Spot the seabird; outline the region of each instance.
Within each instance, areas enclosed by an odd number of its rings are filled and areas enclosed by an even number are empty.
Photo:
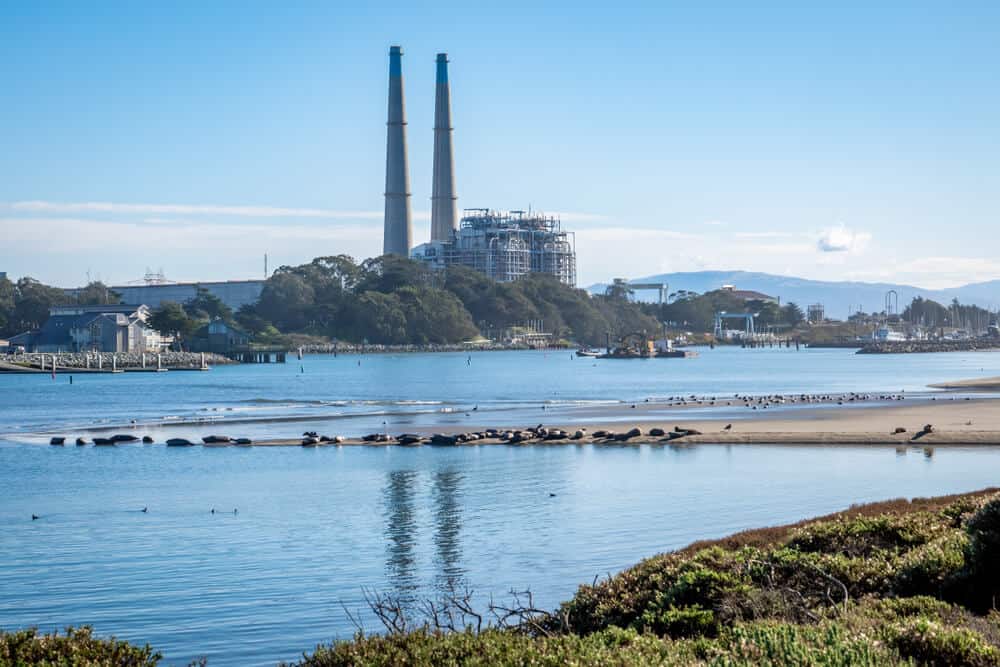
[[[147,513],[148,511],[148,507],[143,506],[145,507],[141,510],[143,513]]]
[[[732,423],[728,424],[722,429],[725,431],[730,431],[732,428]]]
[[[32,520],[36,520],[40,518],[38,515],[32,514],[31,516]]]

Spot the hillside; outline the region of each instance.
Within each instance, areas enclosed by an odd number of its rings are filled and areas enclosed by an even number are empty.
[[[955,297],[961,302],[991,309],[1000,303],[1000,280],[968,284],[960,287],[938,290],[893,283],[841,282],[815,280],[757,272],[737,271],[700,271],[661,274],[634,279],[629,282],[642,283],[667,282],[670,292],[684,290],[702,293],[717,289],[724,284],[732,284],[741,289],[753,290],[780,297],[782,303],[795,302],[804,308],[809,303],[823,303],[829,316],[841,319],[861,305],[866,312],[883,311],[887,291],[894,290],[898,293],[900,310],[916,296],[947,304]],[[586,288],[592,293],[603,293],[606,284],[601,283]],[[641,292],[636,296],[641,300],[654,300],[654,292]]]

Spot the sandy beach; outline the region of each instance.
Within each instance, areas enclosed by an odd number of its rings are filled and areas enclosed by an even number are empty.
[[[931,384],[930,387],[937,389],[962,390],[969,391],[1000,391],[1000,377],[989,377],[987,378],[982,378],[952,381],[948,382]]]
[[[649,413],[663,408],[646,404],[635,406],[610,406],[593,410],[593,419],[585,422],[549,423],[543,419],[539,421],[545,428],[564,430],[571,434],[584,429],[585,437],[578,439],[545,440],[536,438],[521,441],[519,445],[614,444],[640,444],[668,442],[674,445],[697,444],[804,444],[827,445],[1000,445],[1000,399],[942,398],[935,400],[927,399],[906,404],[848,407],[833,405],[796,410],[791,414],[764,416],[757,412],[735,417],[730,413],[713,416],[710,408],[702,419],[650,418]],[[461,431],[429,428],[413,429],[413,433],[423,436],[439,433],[480,433],[489,429],[510,430],[539,426],[535,423],[511,425],[464,424]],[[607,431],[620,434],[638,428],[643,434],[623,441],[592,436],[595,432]],[[302,444],[302,438],[256,440],[255,445],[286,446]],[[396,442],[367,442],[358,438],[347,438],[341,443],[318,443],[317,447],[336,444],[347,445],[385,446]],[[668,433],[676,429],[690,429],[701,433],[677,437],[648,435],[652,429],[662,429]],[[498,438],[479,438],[462,444],[509,444]],[[931,424],[932,430],[915,437]]]
[[[717,444],[890,445],[1000,445],[1000,396],[978,393],[1000,388],[1000,377],[946,383],[953,391],[926,392],[700,396],[675,396],[638,402],[559,406],[540,403],[536,412],[506,413],[475,408],[446,413],[440,421],[417,425],[388,414],[380,427],[366,426],[373,430],[359,431],[359,426],[324,420],[323,414],[239,418],[222,421],[155,424],[108,425],[76,432],[45,432],[29,434],[28,442],[40,443],[64,436],[68,444],[81,435],[87,442],[119,433],[156,436],[152,444],[163,444],[170,438],[187,438],[193,445],[202,445],[202,438],[211,435],[222,436],[222,442],[204,443],[209,447],[250,446],[325,446],[342,445],[387,446],[499,444],[540,445],[596,444],[601,445],[669,444],[674,445]],[[225,436],[241,437],[248,426],[267,429],[252,440],[252,445],[227,442]],[[316,442],[309,441],[305,434],[315,435]],[[403,443],[398,438],[410,433]]]

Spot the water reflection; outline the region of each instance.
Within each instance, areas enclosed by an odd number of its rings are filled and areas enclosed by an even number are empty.
[[[386,565],[387,577],[394,591],[404,598],[412,598],[414,593],[418,588],[415,553],[418,530],[414,500],[416,483],[418,476],[417,471],[399,470],[388,471],[384,492],[385,510]]]
[[[433,496],[434,500],[434,523],[435,527],[434,542],[436,548],[437,574],[436,587],[445,592],[458,588],[464,579],[465,570],[462,566],[461,533],[462,522],[461,487],[464,477],[460,471],[450,469],[437,472],[434,476]]]

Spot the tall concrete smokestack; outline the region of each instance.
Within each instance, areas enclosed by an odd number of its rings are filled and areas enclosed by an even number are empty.
[[[457,228],[457,198],[455,194],[454,161],[452,138],[453,128],[451,124],[450,91],[448,79],[448,64],[447,53],[438,53],[436,61],[436,96],[434,130],[433,177],[432,189],[431,241],[445,241],[450,239],[452,231]]]
[[[406,143],[405,110],[401,64],[402,48],[393,45],[390,49],[390,61],[388,103],[386,171],[384,230],[383,254],[395,254],[408,257],[412,242],[412,234],[408,166]]]

